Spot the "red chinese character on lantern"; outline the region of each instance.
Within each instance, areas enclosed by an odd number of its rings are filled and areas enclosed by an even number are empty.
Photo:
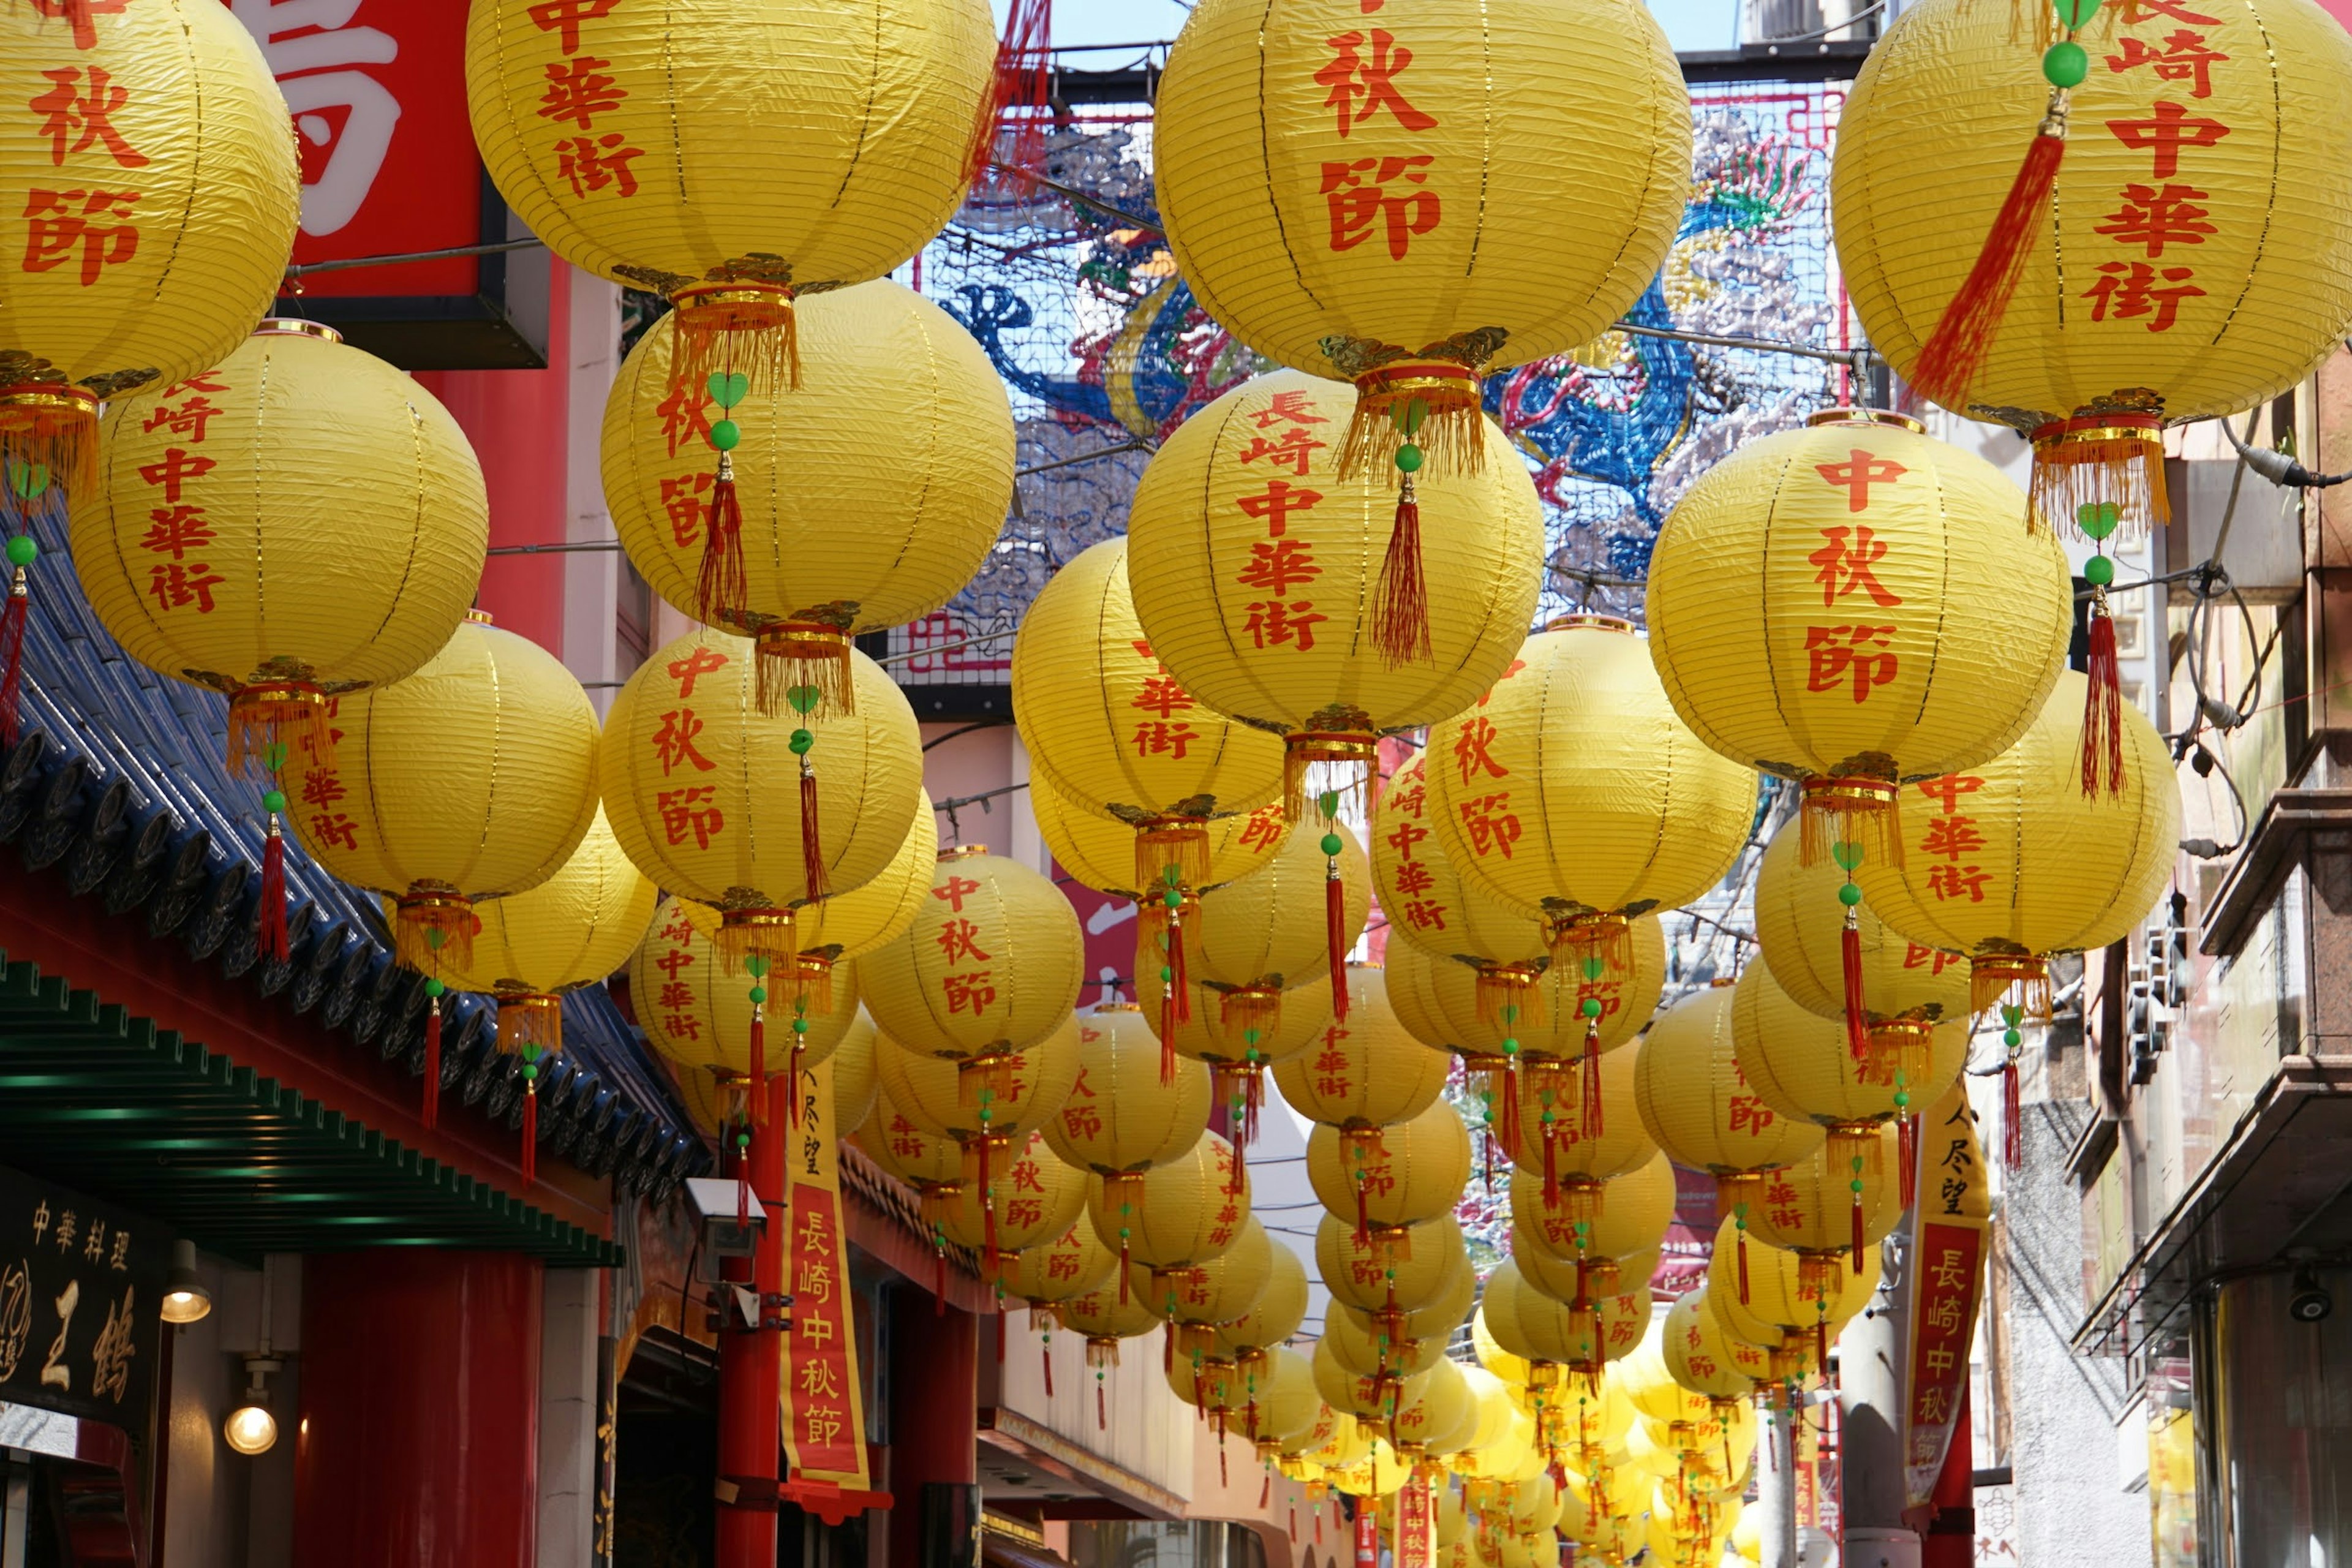
[[[1172,718],[1178,712],[1189,711],[1197,706],[1196,701],[1172,679],[1163,675],[1146,678],[1130,706],[1152,713],[1164,720]]]
[[[1406,862],[1413,862],[1415,847],[1430,837],[1431,830],[1412,820],[1402,820],[1386,836],[1384,841],[1398,852],[1400,858]],[[1423,876],[1427,876],[1426,868],[1421,868]]]
[[[1268,428],[1279,422],[1303,426],[1328,423],[1328,419],[1313,412],[1315,405],[1305,390],[1286,390],[1275,393],[1265,409],[1255,411],[1251,416],[1259,430]]]
[[[1818,692],[1832,689],[1850,677],[1856,703],[1864,702],[1873,689],[1893,680],[1897,671],[1898,656],[1890,651],[1874,652],[1867,650],[1886,647],[1896,626],[1855,625],[1808,627],[1804,647],[1809,657],[1808,690]]]
[[[91,221],[100,218],[130,218],[141,193],[83,189],[61,190],[30,189],[22,216],[28,220],[22,271],[45,272],[58,268],[79,247],[79,284],[84,287],[93,286],[107,267],[126,263],[137,254],[141,230],[133,224],[107,225]]]
[[[2219,19],[2188,10],[2184,0],[2124,0],[2120,14],[2121,24],[2129,27],[2142,25],[2160,16],[2194,26],[2219,26]]]
[[[1160,754],[1171,754],[1179,761],[1185,759],[1190,743],[1197,737],[1191,722],[1139,721],[1132,740],[1139,758]]]
[[[1984,780],[1980,776],[1948,774],[1924,781],[1916,786],[1922,794],[1939,802],[1942,815],[1950,816],[1956,812],[1958,801],[1963,796],[1976,793],[1983,787]]]
[[[695,1005],[693,986],[682,982],[671,982],[657,988],[656,1005],[666,1008],[689,1008]]]
[[[205,508],[183,505],[151,510],[151,525],[139,542],[142,548],[152,552],[171,554],[175,561],[184,559],[186,553],[215,542],[216,531],[205,518]]]
[[[1819,531],[1827,542],[1807,558],[1817,569],[1815,580],[1822,588],[1824,606],[1833,607],[1837,599],[1857,591],[1864,593],[1882,609],[1892,609],[1904,601],[1885,588],[1875,576],[1873,566],[1887,553],[1887,542],[1875,537],[1866,525],[1828,527]]]
[[[1323,500],[1321,493],[1276,479],[1269,481],[1265,489],[1257,494],[1236,497],[1236,505],[1253,520],[1265,521],[1269,538],[1281,538],[1286,531],[1286,520],[1289,512],[1311,509]]]
[[[936,940],[945,962],[952,963],[968,957],[984,962],[992,960],[992,954],[982,949],[977,942],[977,926],[967,918],[958,918],[942,923]]]
[[[1945,815],[1930,818],[1920,842],[1921,852],[1954,861],[1979,853],[1985,847],[1985,837],[1976,826],[1974,818],[1958,815]]]
[[[1284,595],[1322,574],[1320,566],[1315,563],[1310,547],[1305,542],[1283,539],[1253,542],[1250,561],[1237,573],[1234,583],[1244,587],[1274,595]]]
[[[1328,616],[1314,611],[1312,601],[1250,603],[1244,629],[1252,635],[1256,648],[1287,646],[1295,641],[1301,652],[1311,651],[1315,646],[1313,626],[1328,620]]]
[[[205,396],[199,395],[176,406],[167,404],[159,405],[141,425],[142,431],[150,434],[161,428],[198,444],[205,439],[209,420],[222,412]]]
[[[671,1038],[699,1042],[701,1037],[702,1022],[694,1015],[679,1012],[671,1012],[663,1016],[663,1028]]]
[[[2155,76],[2161,80],[2191,82],[2191,98],[2203,99],[2210,96],[2210,68],[2215,63],[2226,63],[2231,58],[2210,47],[2201,35],[2183,28],[2168,35],[2159,49],[2136,36],[2125,35],[2119,40],[2121,54],[2105,57],[2110,71],[2118,73],[2145,65],[2153,67]]]
[[[1388,251],[1392,260],[1403,260],[1412,238],[1432,232],[1442,219],[1442,202],[1437,193],[1423,188],[1433,157],[1425,154],[1322,163],[1319,191],[1326,198],[1329,228],[1328,247],[1336,253],[1353,249],[1370,237],[1375,221],[1384,222]]]
[[[142,168],[151,161],[131,145],[112,123],[110,116],[129,100],[129,90],[113,85],[109,71],[92,65],[85,73],[79,67],[46,70],[40,73],[53,84],[50,89],[29,100],[29,108],[45,118],[37,134],[50,139],[53,165],[61,165],[68,154],[81,153],[100,142],[120,167]]]
[[[669,391],[656,411],[660,419],[668,456],[675,458],[682,446],[693,443],[698,450],[707,445],[710,428],[707,412],[714,401],[705,389],[688,386],[682,375],[673,377]]]
[[[583,132],[593,129],[593,116],[614,110],[629,97],[625,90],[619,88],[614,78],[602,73],[612,62],[591,56],[547,64],[544,68],[548,84],[537,112],[541,118],[560,121],[569,121]]]
[[[68,22],[75,47],[86,51],[96,47],[97,39],[94,17],[122,15],[130,0],[29,0],[36,16],[50,19],[63,19]]]
[[[1447,930],[1445,920],[1446,906],[1440,902],[1420,900],[1409,900],[1404,902],[1402,911],[1407,922],[1417,930]]]
[[[1262,852],[1278,846],[1286,838],[1290,825],[1279,804],[1260,808],[1250,816],[1241,832],[1239,847],[1255,852]]]
[[[667,776],[679,763],[691,763],[697,771],[714,771],[717,765],[700,753],[694,744],[694,740],[706,726],[690,709],[681,708],[665,712],[651,742],[660,762],[664,775]]]
[[[637,195],[638,184],[630,164],[642,154],[642,149],[628,145],[623,133],[611,132],[598,138],[583,135],[557,142],[558,177],[569,183],[578,199],[616,184],[618,196],[625,198]]]
[[[1315,82],[1329,89],[1324,106],[1336,111],[1338,135],[1343,138],[1385,108],[1402,129],[1418,132],[1434,128],[1438,121],[1406,100],[1393,79],[1409,67],[1413,58],[1411,49],[1397,44],[1391,33],[1374,27],[1369,37],[1371,51],[1368,59],[1362,51],[1368,39],[1364,32],[1351,31],[1328,39],[1336,58],[1315,73]]]
[[[1599,1000],[1602,1005],[1599,1017],[1604,1020],[1614,1016],[1622,1005],[1621,992],[1623,982],[1616,980],[1590,980],[1580,983],[1578,1000],[1580,1005],[1586,1000]]]
[[[1292,427],[1285,430],[1278,440],[1270,440],[1263,435],[1253,435],[1239,456],[1239,462],[1247,464],[1265,457],[1274,466],[1286,468],[1296,476],[1303,479],[1314,450],[1322,448],[1328,444],[1312,438],[1304,428]]]
[[[1759,1136],[1775,1123],[1777,1114],[1759,1097],[1752,1095],[1734,1095],[1728,1099],[1728,1131],[1735,1133],[1745,1131],[1752,1135]]]
[[[971,972],[943,976],[942,985],[950,1015],[968,1010],[980,1016],[996,998],[997,993],[990,982],[992,971]]]
[[[1847,490],[1847,510],[1857,514],[1867,509],[1871,486],[1893,484],[1908,470],[1903,465],[1860,448],[1851,448],[1847,461],[1816,465],[1816,470],[1830,486]]]
[[[2120,119],[2105,121],[2106,127],[2126,147],[2150,152],[2152,178],[2160,183],[2177,175],[2183,148],[2210,148],[2231,132],[2231,128],[2215,119],[2190,116],[2185,105],[2161,100],[2153,107],[2149,118],[2137,120]]]
[[[209,614],[215,608],[211,590],[226,580],[212,572],[208,564],[201,563],[184,563],[159,564],[152,567],[149,592],[165,611],[194,605],[198,614]]]
[[[948,903],[958,915],[963,912],[965,898],[979,889],[980,885],[976,880],[960,876],[950,872],[945,884],[931,890],[931,896],[935,899]]]
[[[580,29],[583,23],[603,18],[616,7],[621,0],[544,0],[530,6],[527,14],[541,31],[559,33],[561,52],[567,57],[575,53],[580,46]]]
[[[2120,321],[2151,317],[2147,330],[2152,332],[2169,331],[2175,324],[2181,303],[2187,299],[2204,296],[2208,292],[2187,282],[2195,273],[2186,266],[2158,269],[2145,262],[2102,262],[2095,269],[2103,276],[2079,297],[2093,301],[2092,321],[2103,321],[2112,315]],[[2168,287],[2157,287],[2159,277]]]
[[[712,837],[723,829],[724,816],[715,803],[715,789],[711,786],[696,786],[656,793],[656,809],[669,846],[680,846],[690,833],[699,849],[709,849]]]
[[[680,549],[690,548],[699,542],[708,508],[704,498],[715,480],[708,471],[660,480],[660,502],[672,528],[674,542]]]
[[[1419,819],[1423,816],[1425,802],[1425,776],[1417,766],[1411,775],[1412,783],[1391,788],[1383,798],[1386,807],[1393,813]],[[1402,773],[1397,777],[1402,780],[1405,775]]]
[[[161,461],[140,467],[139,471],[142,480],[152,486],[163,486],[165,500],[175,503],[181,500],[183,485],[190,479],[201,478],[217,466],[215,460],[176,447],[168,447]]]
[[[1521,825],[1517,816],[1507,811],[1511,792],[1504,791],[1459,803],[1457,808],[1475,854],[1484,857],[1490,853],[1499,853],[1506,858],[1512,858],[1512,847],[1522,836]]]
[[[2216,226],[2205,221],[2209,209],[2195,204],[2207,198],[2207,193],[2190,185],[2169,184],[2159,186],[2134,184],[2123,187],[2123,205],[2093,231],[2115,238],[2120,245],[2140,247],[2151,259],[2161,257],[2167,245],[2202,244],[2206,236],[2218,232]]]
[[[1489,719],[1480,714],[1464,725],[1456,735],[1453,748],[1454,760],[1461,781],[1465,785],[1481,773],[1496,778],[1507,776],[1509,771],[1492,759],[1490,748],[1498,732]]]
[[[667,668],[667,676],[677,684],[677,695],[682,700],[691,698],[699,677],[723,668],[730,662],[728,657],[708,647],[697,647],[682,658],[672,661]]]
[[[305,773],[300,796],[305,805],[320,806],[331,805],[347,797],[350,790],[341,780],[336,770],[311,769]]]
[[[1984,900],[1983,887],[1990,875],[1975,866],[1960,866],[1947,864],[1930,868],[1928,879],[1931,891],[1939,901],[1965,898],[1971,902],[1981,903]]]
[[[656,965],[673,979],[686,968],[693,966],[697,961],[690,952],[673,948],[656,960]]]
[[[322,847],[339,846],[347,850],[356,851],[356,825],[347,815],[338,812],[320,812],[309,817],[308,839],[314,844]]]

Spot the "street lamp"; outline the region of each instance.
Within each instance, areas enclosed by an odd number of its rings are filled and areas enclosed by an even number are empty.
[[[170,1264],[165,1276],[160,1314],[163,1321],[179,1326],[205,1319],[213,1308],[210,1294],[197,1272],[194,1241],[183,1239],[172,1243]]]
[[[269,1396],[265,1382],[268,1374],[281,1369],[282,1362],[264,1354],[246,1357],[248,1383],[244,1404],[226,1417],[223,1429],[224,1438],[234,1451],[248,1457],[260,1456],[274,1447],[278,1435],[277,1422],[268,1406]]]

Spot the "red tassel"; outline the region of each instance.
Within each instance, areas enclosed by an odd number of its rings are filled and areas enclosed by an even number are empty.
[[[801,837],[803,876],[807,897],[812,900],[820,900],[828,895],[826,869],[819,833],[819,800],[816,782],[807,758],[804,754],[801,760],[800,784]]]
[[[730,453],[720,454],[707,516],[704,550],[698,584],[698,619],[714,626],[730,626],[739,617],[748,599],[748,584],[741,542],[742,515],[737,494]]]
[[[1119,1300],[1122,1307],[1129,1301],[1129,1243],[1122,1238],[1119,1258]]]
[[[1242,1126],[1230,1126],[1230,1140],[1234,1155],[1230,1176],[1225,1190],[1229,1196],[1238,1196],[1246,1190],[1245,1164],[1247,1142]]]
[[[1547,1209],[1556,1209],[1559,1206],[1560,1195],[1556,1159],[1557,1144],[1555,1123],[1547,1121],[1544,1125],[1542,1135],[1543,1159],[1543,1201]]]
[[[1228,1460],[1227,1447],[1221,1439],[1218,1447],[1218,1453],[1221,1488],[1229,1487]]]
[[[1522,1130],[1519,1101],[1520,1089],[1518,1061],[1516,1056],[1507,1058],[1504,1070],[1500,1110],[1497,1119],[1500,1139],[1509,1159],[1517,1160]]]
[[[435,995],[429,1003],[425,1046],[424,1099],[421,1118],[424,1127],[430,1131],[437,1124],[437,1103],[440,1076],[442,1020],[440,997]]]
[[[1916,1114],[1900,1118],[1898,1121],[1898,1164],[1901,1205],[1907,1210],[1916,1200],[1920,1131],[1920,1119]]]
[[[985,1253],[992,1258],[998,1250],[998,1233],[996,1214],[991,1183],[991,1139],[984,1134],[979,1141],[978,1167],[983,1220]]]
[[[1000,1305],[996,1317],[996,1360],[1001,1368],[1006,1360],[1008,1331],[1006,1315]]]
[[[1412,475],[1402,479],[1391,532],[1376,588],[1374,642],[1385,663],[1392,667],[1431,659],[1426,585],[1423,567],[1419,510]]]
[[[1965,282],[1946,308],[1908,378],[1924,396],[1958,413],[1967,410],[1969,389],[1990,347],[2045,221],[2064,151],[2066,101],[2063,90],[2053,92],[2050,111],[2039,129]]]
[[[946,1310],[947,1276],[947,1260],[944,1247],[935,1243],[934,1256],[935,1272],[935,1297],[934,1318],[943,1318]]]
[[[739,1229],[748,1226],[751,1205],[751,1195],[749,1171],[750,1149],[747,1143],[737,1150],[737,1219]]]
[[[755,1004],[749,1027],[748,1052],[751,1084],[751,1119],[756,1123],[764,1123],[768,1097],[765,1039],[764,1005]]]
[[[1181,929],[1181,909],[1171,912],[1168,924],[1169,966],[1172,976],[1171,984],[1175,1005],[1174,1018],[1180,1025],[1192,1022],[1189,973]]]
[[[521,1180],[526,1188],[535,1185],[536,1147],[538,1140],[538,1115],[535,1085],[527,1085],[522,1110],[522,1143],[520,1162]]]
[[[1040,1345],[1045,1391],[1049,1400],[1054,1396],[1053,1360],[1050,1339]]]
[[[2120,794],[2125,784],[2118,654],[2115,626],[2102,591],[2095,604],[2088,632],[2089,648],[2087,661],[2088,685],[2083,731],[2081,766],[2082,794],[2087,797],[2098,793],[2100,766],[2103,758],[2106,772],[2105,787],[2110,795]]]
[[[1864,1271],[1864,1255],[1866,1245],[1865,1215],[1862,1194],[1855,1194],[1851,1207],[1852,1234],[1851,1238],[1851,1264],[1853,1272],[1858,1275]]]
[[[264,961],[284,962],[289,955],[283,837],[278,813],[271,812],[269,817],[263,858],[258,931],[257,942],[258,956]]]
[[[1328,866],[1326,886],[1327,944],[1333,995],[1334,1020],[1344,1026],[1349,1012],[1349,989],[1345,962],[1347,949],[1345,889],[1335,858]]]
[[[26,569],[18,567],[14,570],[5,608],[0,611],[0,744],[13,749],[21,732],[21,702],[23,648],[28,622],[29,604]]]
[[[1288,1510],[1288,1538],[1295,1545],[1298,1540],[1296,1508],[1294,1503]]]
[[[1098,1375],[1097,1391],[1097,1417],[1098,1430],[1107,1430],[1107,1417],[1104,1385]]]
[[[1595,1142],[1603,1136],[1603,1121],[1598,1019],[1589,1022],[1584,1049],[1581,1118],[1581,1138]]]
[[[1858,1066],[1869,1060],[1870,1047],[1864,998],[1863,954],[1856,908],[1847,908],[1841,942],[1844,1017],[1848,1046],[1853,1059]]]
[[[2004,1163],[2010,1170],[2021,1170],[2022,1163],[2023,1134],[2019,1069],[2015,1060],[2004,1062],[2002,1070],[2003,1125]]]
[[[1177,1075],[1175,1040],[1180,991],[1172,986],[1163,992],[1160,1006],[1160,1025],[1158,1032],[1160,1047],[1160,1078],[1162,1088],[1174,1085]]]
[[[1368,1182],[1360,1174],[1355,1184],[1356,1209],[1356,1225],[1353,1238],[1354,1243],[1359,1248],[1370,1246],[1370,1233],[1368,1214]]]
[[[1736,1246],[1738,1294],[1741,1304],[1746,1305],[1749,1302],[1749,1278],[1746,1232],[1744,1226],[1736,1227]]]
[[[799,1080],[804,1051],[804,1036],[795,1031],[789,1058],[789,1079],[786,1097],[789,1124],[796,1131],[800,1124],[800,1096]]]

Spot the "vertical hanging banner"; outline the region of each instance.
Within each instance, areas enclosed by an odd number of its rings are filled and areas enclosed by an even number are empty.
[[[1963,1402],[1969,1369],[1970,1349],[1985,1273],[1985,1250],[1990,1209],[1988,1184],[1963,1079],[1923,1118],[1919,1189],[1914,1211],[1911,1255],[1915,1279],[1906,1356],[1906,1486],[1908,1503],[1922,1507],[1930,1501]]]
[[[1398,1516],[1394,1568],[1433,1568],[1434,1553],[1433,1500],[1429,1481],[1417,1477],[1409,1478],[1397,1492]]]
[[[1354,1568],[1379,1568],[1379,1535],[1377,1504],[1370,1500],[1358,1499],[1354,1523],[1354,1543],[1353,1557]]]
[[[845,1491],[865,1492],[869,1486],[860,1383],[842,1216],[835,1116],[833,1063],[828,1060],[800,1072],[795,1089],[802,1100],[788,1170],[790,1191],[787,1273],[793,1326],[787,1334],[782,1395],[786,1449],[794,1482],[829,1483]]]

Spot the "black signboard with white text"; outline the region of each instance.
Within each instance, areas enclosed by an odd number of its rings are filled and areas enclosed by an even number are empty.
[[[159,1348],[159,1310],[172,1239],[162,1225],[10,1169],[0,1167],[0,1401],[106,1422],[144,1436]]]

